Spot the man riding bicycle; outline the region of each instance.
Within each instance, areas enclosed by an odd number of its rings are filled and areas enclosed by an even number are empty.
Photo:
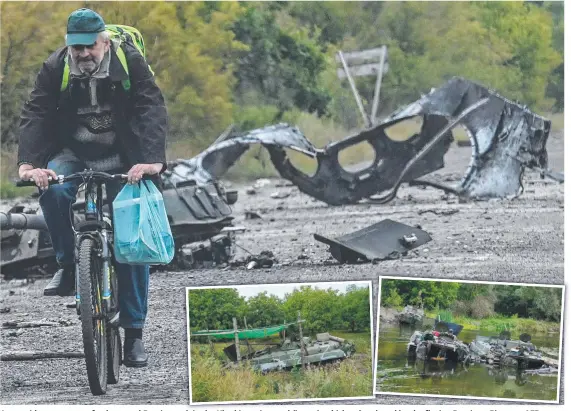
[[[158,175],[166,169],[166,152],[167,113],[163,97],[144,58],[132,42],[127,41],[120,44],[127,63],[127,73],[117,53],[117,44],[111,40],[100,15],[90,9],[78,9],[68,17],[66,45],[50,55],[41,68],[29,99],[24,105],[21,117],[18,156],[19,177],[23,180],[33,180],[40,189],[40,203],[60,268],[44,290],[44,295],[72,296],[75,290],[74,237],[70,207],[75,201],[79,183],[69,182],[48,187],[48,179],[88,169],[113,173],[127,173],[129,183],[136,183],[145,175],[154,175],[153,179],[158,184]],[[145,367],[148,359],[142,340],[142,332],[147,312],[149,266],[116,264],[119,287],[120,325],[125,329],[124,365],[134,367]],[[110,204],[120,190],[119,183],[109,182],[106,188],[107,198]],[[61,85],[69,68],[69,77],[65,88]],[[124,86],[125,79],[131,83],[128,91]]]

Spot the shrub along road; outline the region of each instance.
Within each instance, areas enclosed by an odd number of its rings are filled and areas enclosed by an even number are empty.
[[[353,280],[374,280],[375,310],[378,290],[377,277],[384,275],[530,283],[563,284],[563,185],[540,179],[537,173],[527,172],[525,180],[525,193],[517,199],[461,203],[454,197],[445,198],[439,190],[402,187],[396,200],[385,206],[364,204],[331,208],[301,193],[294,187],[275,187],[276,180],[253,195],[246,195],[246,186],[238,186],[240,198],[233,210],[237,225],[243,225],[249,230],[238,236],[238,244],[254,254],[270,249],[280,262],[272,268],[248,270],[244,268],[197,270],[186,272],[156,272],[151,275],[149,314],[144,339],[150,355],[149,366],[143,369],[122,369],[121,383],[109,387],[107,395],[96,397],[90,395],[83,359],[53,359],[0,363],[2,379],[1,404],[187,404],[189,400],[184,286]],[[62,321],[59,325],[36,328],[2,329],[2,353],[18,351],[82,351],[80,328],[74,309],[66,308],[69,299],[43,297],[42,291],[48,279],[27,284],[20,281],[4,282],[0,291],[1,321]],[[313,239],[313,232],[335,237],[367,226],[387,217],[411,225],[419,224],[432,235],[434,240],[401,259],[376,264],[340,265],[331,258],[326,246]],[[470,148],[455,148],[445,156],[447,167],[437,174],[444,179],[460,179],[469,161]],[[473,402],[469,400],[385,396],[374,400],[346,401],[352,403],[370,402],[419,404]],[[551,168],[563,171],[563,133],[551,135],[548,144]],[[245,220],[246,210],[257,211],[263,219]],[[278,190],[290,193],[286,199],[274,199],[269,195]],[[238,249],[237,258],[246,257],[245,251]],[[440,213],[448,210],[459,210],[454,214]],[[440,214],[427,213],[419,211],[433,210]]]

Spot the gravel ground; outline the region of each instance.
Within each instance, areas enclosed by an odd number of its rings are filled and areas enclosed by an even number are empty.
[[[198,270],[186,272],[156,272],[151,275],[149,314],[144,338],[150,355],[149,366],[143,369],[122,368],[121,381],[115,386],[109,386],[107,395],[95,397],[90,394],[83,359],[58,359],[0,363],[2,386],[0,404],[189,404],[184,287],[190,286],[226,285],[353,280],[374,280],[375,304],[378,291],[378,277],[383,275],[549,284],[562,284],[564,279],[563,222],[563,185],[540,179],[537,173],[527,172],[525,180],[526,192],[517,199],[461,203],[433,188],[402,187],[395,201],[385,206],[365,204],[337,207],[329,207],[301,193],[294,187],[276,187],[280,183],[276,179],[253,195],[246,195],[246,186],[234,185],[239,191],[239,200],[234,207],[235,224],[248,228],[246,232],[238,235],[238,244],[254,254],[270,249],[280,262],[271,269],[247,270],[243,268]],[[58,326],[25,329],[15,335],[14,330],[2,329],[2,353],[18,351],[82,351],[80,326],[74,310],[65,306],[69,299],[43,297],[42,290],[49,280],[44,279],[29,283],[22,281],[3,282],[0,292],[0,307],[11,311],[0,314],[1,321],[65,321]],[[434,240],[402,259],[373,264],[339,265],[330,256],[325,245],[314,240],[313,232],[335,237],[364,227],[387,218],[413,225],[419,224],[432,235]],[[443,404],[476,403],[472,400],[377,395],[376,399],[344,402],[351,403],[418,404]],[[471,149],[454,147],[446,156],[447,167],[437,174],[444,180],[460,179],[469,160]],[[563,133],[551,136],[547,145],[553,170],[563,171]],[[263,219],[245,220],[245,211],[257,211]],[[270,197],[276,191],[289,193],[289,197],[278,200]],[[248,254],[239,248],[236,258],[243,258]],[[457,209],[456,214],[446,215],[440,213]]]

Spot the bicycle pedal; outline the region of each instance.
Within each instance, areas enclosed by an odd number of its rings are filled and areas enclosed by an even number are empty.
[[[120,314],[118,311],[111,319],[108,324],[112,327],[118,328],[119,326],[119,318]]]

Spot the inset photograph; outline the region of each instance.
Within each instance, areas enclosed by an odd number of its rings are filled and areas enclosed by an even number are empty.
[[[338,282],[187,288],[188,347],[190,376],[189,385],[191,403],[234,402],[328,399],[373,398],[372,282],[368,281]]]
[[[560,368],[564,286],[517,284],[380,277],[375,384],[375,393],[494,399],[512,401],[559,402]]]

